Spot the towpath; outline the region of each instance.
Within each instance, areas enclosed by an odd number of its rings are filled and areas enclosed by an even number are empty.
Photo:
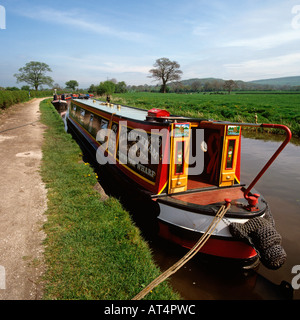
[[[39,122],[40,116],[39,105],[42,99],[35,99],[29,102],[13,106],[0,115],[0,300],[27,300],[42,299],[42,286],[40,278],[44,271],[43,256],[43,240],[45,236],[41,227],[47,219],[44,214],[47,204],[47,194],[39,173],[42,155],[41,150],[45,126]]]

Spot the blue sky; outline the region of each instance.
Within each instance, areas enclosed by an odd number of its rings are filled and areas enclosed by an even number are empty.
[[[0,86],[20,86],[25,83],[17,84],[13,74],[30,61],[39,61],[47,63],[53,71],[49,75],[63,87],[66,81],[73,79],[78,81],[82,89],[114,77],[131,85],[148,84],[155,83],[147,77],[156,59],[166,57],[179,63],[183,72],[182,79],[212,77],[247,81],[251,80],[300,75],[300,0],[229,0],[225,1],[217,0],[108,0],[64,0],[43,0],[0,0],[0,4],[5,8],[6,29],[0,29]]]

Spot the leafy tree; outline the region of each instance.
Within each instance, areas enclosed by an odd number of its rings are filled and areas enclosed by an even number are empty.
[[[25,85],[21,87],[21,90],[29,91],[30,90],[30,86],[26,85]]]
[[[101,82],[99,86],[97,88],[97,94],[102,95],[107,94],[105,95],[110,95],[114,93],[115,92],[115,88],[116,84],[111,81],[104,81],[106,82]]]
[[[170,81],[176,80],[176,81],[180,80],[182,72],[183,71],[179,70],[180,66],[176,61],[171,61],[167,58],[159,58],[161,59],[157,59],[154,65],[153,64],[154,68],[149,71],[152,74],[148,77],[151,77],[155,79],[155,80],[162,81],[162,85],[161,90],[165,94],[167,90],[167,83]]]
[[[88,92],[89,93],[96,93],[97,89],[97,87],[93,84],[89,87]]]
[[[227,80],[229,81],[225,81],[224,85],[224,89],[228,91],[228,94],[230,94],[232,90],[236,87],[237,87],[237,86],[236,82],[232,80]]]
[[[192,82],[191,87],[192,91],[195,92],[200,92],[202,88],[202,84],[200,80],[195,80],[197,81]]]
[[[127,87],[125,82],[123,80],[122,82],[118,82],[116,85],[115,92],[118,93],[126,93],[127,91]]]
[[[11,91],[18,91],[21,90],[17,87],[6,87],[6,90]]]
[[[79,86],[78,82],[75,80],[70,80],[64,84],[68,87],[66,88],[69,88],[75,91],[75,88]]]
[[[60,91],[62,91],[63,90],[60,85],[61,84],[55,83],[54,83],[52,87],[52,89],[56,89]]]
[[[52,71],[49,66],[45,63],[33,61],[26,63],[25,67],[19,69],[19,73],[14,75],[17,79],[17,83],[21,82],[25,82],[34,87],[37,92],[39,86],[43,84],[50,86],[52,85],[53,81],[53,80],[50,76],[46,76],[46,72],[52,72]]]

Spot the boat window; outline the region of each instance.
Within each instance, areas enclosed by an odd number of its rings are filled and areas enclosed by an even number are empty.
[[[117,123],[113,123],[111,129],[115,134],[117,134],[118,128],[118,124]]]
[[[176,145],[176,149],[175,168],[175,174],[182,174],[184,170],[184,141],[178,141]]]
[[[81,109],[80,112],[80,119],[81,125],[83,123],[85,114],[85,110],[83,109]]]
[[[113,123],[111,127],[112,132],[114,132],[114,136],[113,134],[110,134],[110,137],[108,143],[108,152],[112,154],[110,155],[115,155],[116,147],[116,140],[118,128],[118,124],[117,123]]]
[[[108,125],[108,121],[103,119],[101,121],[101,129],[107,129]]]
[[[101,119],[100,124],[100,128],[97,134],[97,141],[101,144],[105,143],[106,142],[108,137],[107,138],[107,134],[106,130],[102,130],[108,128],[108,121],[104,119]]]
[[[235,143],[236,140],[229,140],[228,145],[227,155],[226,164],[226,169],[230,169],[233,168],[233,158]]]

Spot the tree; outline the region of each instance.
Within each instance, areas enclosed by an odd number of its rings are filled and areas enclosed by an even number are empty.
[[[69,88],[75,91],[75,88],[79,86],[78,82],[75,80],[70,80],[64,84],[68,87],[66,88]]]
[[[116,85],[115,90],[116,93],[126,93],[127,91],[127,87],[125,82],[123,80],[122,82],[118,82]]]
[[[236,82],[232,80],[227,80],[229,81],[225,81],[224,85],[224,89],[228,91],[228,94],[230,94],[232,90],[236,87],[237,87],[237,86]]]
[[[58,83],[54,83],[52,87],[52,89],[58,89],[56,90],[62,91],[63,90],[59,84]]]
[[[19,73],[14,75],[17,79],[17,83],[21,82],[25,82],[30,85],[34,87],[37,92],[39,86],[43,84],[50,86],[52,85],[53,81],[53,79],[49,76],[45,76],[46,72],[52,72],[52,71],[49,66],[45,63],[33,61],[26,63],[25,67],[19,69]]]
[[[111,81],[104,81],[106,82],[101,82],[99,86],[97,88],[97,94],[102,95],[107,94],[105,95],[110,95],[114,93],[115,89],[115,83],[114,83]]]
[[[200,80],[195,80],[197,81],[192,82],[191,87],[192,91],[195,92],[200,92],[202,88],[202,84]]]
[[[21,87],[21,90],[30,91],[30,86],[26,85],[25,85]]]
[[[176,80],[176,81],[180,80],[182,72],[183,71],[179,70],[180,66],[176,61],[171,61],[167,58],[161,58],[156,60],[155,64],[153,65],[155,68],[150,70],[151,75],[148,77],[151,77],[159,81],[162,81],[162,92],[166,94],[167,88],[167,83],[170,81]]]
[[[97,90],[97,87],[93,84],[92,83],[88,90],[88,93],[92,93],[95,94]]]
[[[21,90],[17,87],[6,87],[6,90],[11,91],[18,91]]]

